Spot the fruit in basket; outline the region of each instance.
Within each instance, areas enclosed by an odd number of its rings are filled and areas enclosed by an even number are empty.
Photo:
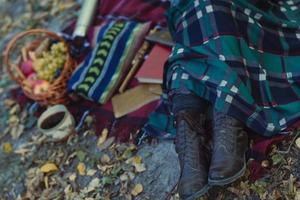
[[[58,73],[57,72],[62,70],[63,67],[67,57],[67,49],[63,42],[57,42],[59,43],[52,44],[49,50],[47,51],[42,52],[41,56],[34,61],[33,63],[33,67],[36,72],[39,79],[49,81],[50,83],[56,78]]]
[[[43,93],[47,92],[50,86],[50,83],[48,81],[44,80],[36,80],[33,84],[33,92],[35,95],[39,95]]]
[[[35,73],[31,73],[26,79],[27,84],[32,88],[33,88],[33,86],[37,79],[37,74]]]
[[[30,60],[26,60],[28,61],[24,61],[21,65],[21,67],[20,67],[23,74],[27,77],[34,72],[33,66],[33,62]]]

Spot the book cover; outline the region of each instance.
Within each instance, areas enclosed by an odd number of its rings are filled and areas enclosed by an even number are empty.
[[[163,81],[163,72],[164,64],[167,60],[171,52],[171,48],[165,47],[161,45],[156,44],[152,49],[149,54],[147,58],[144,62],[139,70],[135,76],[140,83],[154,83],[161,84]]]

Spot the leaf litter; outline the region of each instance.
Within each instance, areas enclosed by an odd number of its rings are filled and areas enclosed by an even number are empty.
[[[29,114],[28,109],[23,108],[8,96],[9,90],[17,85],[8,79],[6,72],[0,78],[0,95],[1,105],[4,109],[0,110],[1,117],[0,126],[0,139],[1,145],[0,160],[6,161],[0,168],[0,199],[68,199],[72,200],[111,199],[121,198],[126,199],[132,199],[142,194],[146,189],[142,183],[134,183],[135,177],[148,169],[142,158],[137,155],[137,147],[129,143],[116,143],[114,137],[110,137],[107,129],[102,130],[100,137],[95,136],[93,129],[70,137],[66,143],[57,144],[50,142],[36,130],[34,117]],[[281,144],[283,149],[291,148],[287,155],[279,153],[275,150],[271,153],[269,160],[262,161],[262,166],[268,170],[265,176],[253,183],[248,181],[249,172],[239,181],[225,188],[219,188],[210,192],[211,199],[214,195],[218,199],[300,199],[300,162],[298,157],[300,152],[300,140],[299,136],[291,147],[289,142]],[[59,30],[72,18],[77,15],[78,2],[74,0],[59,1],[37,0],[16,0],[12,1],[6,0],[1,0],[0,13],[1,20],[0,41],[0,48],[3,49],[8,40],[14,34],[20,31],[36,27],[47,27],[53,30]],[[89,128],[94,120],[90,115],[85,121]],[[170,199],[179,199],[178,194],[174,193]],[[13,12],[8,10],[15,8]]]

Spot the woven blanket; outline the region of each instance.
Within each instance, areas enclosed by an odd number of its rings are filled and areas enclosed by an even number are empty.
[[[94,40],[96,44],[91,52],[86,57],[84,61],[76,70],[73,74],[68,83],[68,88],[69,92],[74,92],[94,101],[102,104],[107,102],[114,93],[120,83],[128,71],[132,60],[135,54],[138,50],[143,42],[144,38],[150,27],[150,23],[138,23],[133,21],[121,20],[105,20],[96,31],[95,38]]]

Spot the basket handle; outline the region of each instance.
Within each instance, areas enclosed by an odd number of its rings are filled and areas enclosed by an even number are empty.
[[[20,67],[16,67],[15,69],[18,75],[17,77],[12,70],[13,66],[10,62],[10,60],[9,56],[12,49],[16,44],[17,41],[22,38],[28,35],[30,35],[45,34],[49,36],[54,39],[56,39],[62,42],[67,46],[63,38],[59,36],[55,33],[47,30],[45,29],[32,29],[20,33],[14,36],[9,42],[6,48],[5,53],[5,61],[8,73],[13,80],[19,83],[23,81],[25,78],[25,77],[19,68]],[[23,79],[20,82],[19,78]]]

